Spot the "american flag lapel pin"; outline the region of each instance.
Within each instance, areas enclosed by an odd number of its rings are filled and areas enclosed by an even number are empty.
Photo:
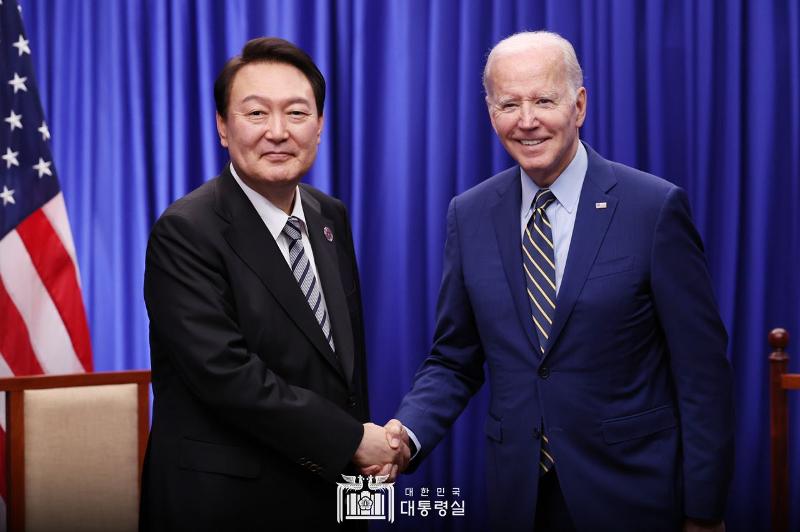
[[[603,209],[607,208],[607,203],[605,202],[596,202],[595,204],[595,208],[598,209]]]
[[[324,235],[326,239],[329,243],[333,241],[333,233],[331,229],[327,226],[325,226],[323,230]]]

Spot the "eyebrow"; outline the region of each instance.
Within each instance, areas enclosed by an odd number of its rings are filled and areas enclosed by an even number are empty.
[[[558,99],[561,94],[560,92],[556,91],[549,91],[551,92],[546,92],[536,96],[535,98],[540,99],[547,99],[554,100]]]
[[[510,96],[504,96],[496,99],[495,102],[496,104],[500,104],[525,100],[534,100],[543,99],[556,100],[560,97],[560,93],[557,91],[542,92],[544,93],[535,94],[529,98],[528,97]]]
[[[310,105],[310,101],[303,97],[294,97],[278,103],[281,103],[288,106],[288,105],[299,104]],[[255,94],[251,94],[242,99],[240,103],[247,103],[251,101],[255,101],[261,103],[265,103],[270,101],[270,99]]]

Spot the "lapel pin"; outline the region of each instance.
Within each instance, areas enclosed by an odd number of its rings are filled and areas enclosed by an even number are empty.
[[[605,202],[599,202],[595,203],[595,208],[598,209],[603,209],[607,208],[607,203]]]
[[[333,233],[331,229],[329,227],[325,226],[323,230],[324,235],[328,242],[332,242],[333,240]]]

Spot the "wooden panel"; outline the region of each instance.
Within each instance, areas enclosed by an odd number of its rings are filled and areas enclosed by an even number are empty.
[[[7,421],[6,425],[7,449],[7,502],[8,506],[7,517],[8,530],[12,532],[25,530],[25,481],[24,436],[25,432],[24,419],[24,391],[16,391],[6,393]]]
[[[149,382],[138,384],[138,424],[139,446],[139,483],[141,489],[141,476],[149,433]]]
[[[785,389],[795,389],[800,390],[800,373],[796,374],[783,374],[781,377],[781,386]]]
[[[43,375],[19,377],[0,378],[0,391],[14,391],[30,389],[41,389],[80,386],[92,386],[112,384],[139,383],[149,383],[151,371],[147,370],[133,370],[130,371],[84,373],[61,375]]]

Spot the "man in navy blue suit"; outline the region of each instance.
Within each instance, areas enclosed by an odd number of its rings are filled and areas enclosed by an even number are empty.
[[[498,138],[518,164],[452,199],[447,217],[447,237],[433,346],[389,428],[399,441],[409,434],[416,448],[411,470],[432,451],[483,381],[486,362],[492,397],[484,431],[488,440],[487,473],[493,530],[724,530],[723,516],[733,465],[733,412],[730,365],[726,357],[727,335],[718,313],[700,238],[692,222],[686,193],[665,180],[602,158],[578,137],[588,107],[581,69],[570,43],[555,33],[535,32],[514,35],[500,42],[489,55],[484,74],[487,107]]]

